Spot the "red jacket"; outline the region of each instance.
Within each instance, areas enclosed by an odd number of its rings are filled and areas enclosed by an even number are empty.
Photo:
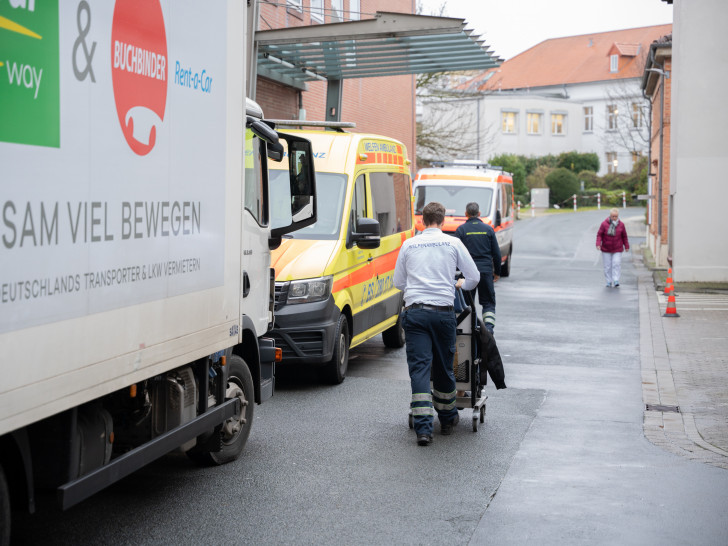
[[[599,228],[596,239],[596,245],[601,247],[601,251],[610,253],[623,252],[623,250],[629,250],[629,242],[626,232],[626,228],[623,222],[619,220],[615,231],[615,235],[611,236],[607,234],[610,226],[610,217],[603,221]]]

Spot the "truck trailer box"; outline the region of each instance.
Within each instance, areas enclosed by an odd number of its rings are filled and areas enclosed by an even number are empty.
[[[309,194],[294,197],[309,204],[290,224],[271,230],[266,155],[283,158],[279,135],[245,95],[246,7],[236,1],[166,0],[66,1],[0,2],[0,379],[0,509],[34,509],[34,490],[41,486],[57,487],[63,508],[68,507],[172,448],[182,448],[198,461],[217,464],[237,458],[250,430],[253,406],[273,394],[274,340],[264,337],[273,323],[274,280],[270,252],[282,234],[315,221],[315,178],[311,168]],[[296,153],[311,154],[309,142],[290,136],[292,193]],[[0,513],[0,544],[9,534],[8,514]]]

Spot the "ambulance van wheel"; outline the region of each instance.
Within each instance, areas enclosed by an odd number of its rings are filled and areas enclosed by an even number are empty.
[[[192,450],[186,453],[197,464],[208,466],[222,465],[235,460],[240,456],[249,436],[253,420],[254,406],[254,390],[252,376],[246,363],[239,355],[232,355],[227,362],[228,375],[225,399],[239,398],[241,405],[240,413],[233,416],[224,423],[221,430],[222,440],[222,449],[218,451],[200,451]]]
[[[405,344],[405,334],[404,329],[401,323],[401,313],[395,325],[382,332],[382,338],[385,346],[391,348],[402,348]]]
[[[325,380],[331,384],[339,384],[344,381],[348,367],[349,349],[350,338],[348,322],[346,316],[342,314],[339,318],[335,331],[334,342],[334,349],[332,359],[327,363],[322,371]]]

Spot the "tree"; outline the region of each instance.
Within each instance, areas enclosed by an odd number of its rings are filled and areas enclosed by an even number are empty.
[[[478,71],[472,72],[443,72],[418,74],[416,78],[416,96],[418,111],[416,129],[417,163],[418,167],[425,167],[435,160],[472,159],[480,159],[481,151],[491,146],[495,137],[491,127],[480,126],[477,122],[480,117],[480,101],[477,94],[470,93],[458,89],[459,84],[472,78]],[[445,16],[447,3],[443,2],[439,7],[432,11],[428,15]],[[422,15],[425,7],[418,1],[416,12]]]
[[[546,183],[546,178],[554,169],[546,165],[539,165],[534,168],[532,173],[527,176],[526,180],[528,189],[539,188],[544,188],[548,187]]]
[[[606,93],[607,109],[605,113],[607,117],[607,125],[602,140],[606,150],[629,152],[633,154],[640,154],[649,147],[649,134],[648,130],[649,110],[649,101],[643,96],[638,82],[634,79],[621,79]],[[644,52],[639,58],[635,59],[640,75],[644,70],[647,52]]]
[[[575,151],[561,153],[558,157],[557,162],[557,167],[561,167],[566,168],[576,173],[583,171],[589,171],[598,172],[600,165],[599,158],[596,153],[582,153]]]

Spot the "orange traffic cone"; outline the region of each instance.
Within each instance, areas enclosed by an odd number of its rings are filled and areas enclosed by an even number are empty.
[[[666,308],[665,313],[661,316],[666,317],[677,317],[681,316],[677,313],[676,308],[674,291],[669,294]]]
[[[663,294],[667,296],[670,292],[674,292],[674,289],[672,275],[672,270],[670,267],[668,270],[668,274],[665,283]]]

